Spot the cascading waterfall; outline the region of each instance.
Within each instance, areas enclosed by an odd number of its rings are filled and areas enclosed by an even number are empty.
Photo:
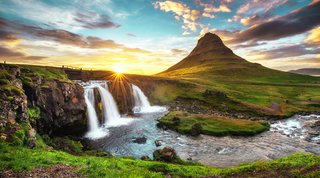
[[[115,126],[119,125],[120,115],[119,111],[118,110],[117,105],[113,97],[110,92],[106,89],[107,87],[106,85],[105,88],[101,86],[97,86],[98,89],[100,94],[103,106],[104,111],[104,115],[105,123],[104,123],[106,127]]]
[[[85,136],[91,139],[97,139],[105,136],[109,133],[107,128],[112,127],[117,127],[123,125],[127,125],[134,120],[131,118],[125,118],[121,117],[116,103],[112,95],[109,91],[107,81],[90,81],[85,83],[80,83],[84,88],[84,96],[87,107],[88,123],[88,132]],[[147,98],[140,88],[132,84],[133,93],[135,105],[133,109],[134,113],[143,113],[158,112],[162,112],[166,110],[166,107],[155,106],[151,106]],[[97,88],[100,95],[101,100],[103,109],[103,115],[104,123],[100,125],[97,115],[95,105],[95,98],[94,89]]]
[[[151,106],[149,101],[145,94],[142,91],[139,87],[133,84],[132,83],[132,87],[134,99],[135,104],[133,110],[134,113],[143,113],[158,112],[162,112],[166,110],[166,108],[165,107],[157,106]]]
[[[88,122],[89,130],[87,134],[86,133],[86,137],[94,139],[106,136],[108,133],[104,131],[103,131],[99,128],[99,124],[98,119],[94,106],[94,91],[92,87],[85,87],[85,94],[84,96],[87,107]]]

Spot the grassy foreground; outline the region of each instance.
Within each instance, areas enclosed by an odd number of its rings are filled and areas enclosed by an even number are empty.
[[[277,176],[315,177],[320,175],[320,157],[318,156],[307,154],[297,154],[277,160],[268,162],[258,162],[227,169],[221,169],[203,166],[191,166],[172,164],[168,164],[159,162],[135,160],[123,158],[107,157],[81,156],[76,156],[68,154],[64,152],[40,148],[34,149],[30,149],[23,147],[12,147],[1,141],[0,146],[0,169],[1,171],[10,169],[14,171],[27,171],[39,167],[48,167],[59,164],[75,167],[75,171],[89,177],[163,177],[169,174],[175,177],[200,177],[204,176],[225,177],[258,176],[262,174]]]
[[[233,119],[220,116],[216,116],[199,114],[192,114],[180,111],[171,111],[165,116],[160,119],[159,123],[164,125],[171,129],[175,130],[180,133],[185,134],[193,135],[202,134],[217,136],[233,135],[236,136],[247,136],[254,135],[260,133],[269,129],[269,123],[262,121],[254,121],[242,119]]]

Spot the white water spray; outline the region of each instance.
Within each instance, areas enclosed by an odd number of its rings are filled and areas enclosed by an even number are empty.
[[[88,122],[89,130],[87,134],[86,133],[86,137],[93,139],[95,139],[103,137],[107,135],[108,133],[99,128],[99,123],[98,119],[94,106],[94,91],[92,87],[86,87],[85,90],[85,94],[84,96],[87,107]]]
[[[162,112],[166,111],[166,109],[165,107],[157,106],[151,106],[149,101],[148,100],[148,99],[139,87],[133,84],[132,85],[134,100],[135,104],[133,110],[134,113],[145,113],[158,112]]]
[[[113,97],[109,91],[105,88],[101,86],[97,86],[98,90],[99,90],[103,106],[104,115],[104,119],[105,119],[104,123],[106,127],[116,126],[120,124],[119,122],[120,118],[120,114],[118,110],[117,105]]]

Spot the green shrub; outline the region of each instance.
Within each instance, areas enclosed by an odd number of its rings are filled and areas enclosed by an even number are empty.
[[[36,107],[31,107],[27,108],[27,112],[30,119],[34,121],[37,121],[35,120],[39,119],[40,115],[40,108],[35,106]]]

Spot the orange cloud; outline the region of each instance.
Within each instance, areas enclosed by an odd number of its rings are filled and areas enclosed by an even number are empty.
[[[320,27],[316,27],[318,28],[315,28],[312,30],[311,31],[305,40],[306,43],[314,45],[320,45]]]

